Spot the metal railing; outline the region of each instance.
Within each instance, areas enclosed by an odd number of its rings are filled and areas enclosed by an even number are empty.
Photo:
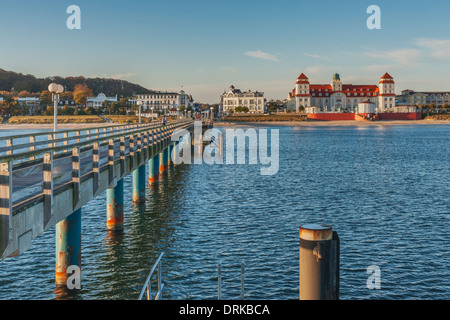
[[[148,124],[121,125],[81,129],[75,129],[52,132],[41,132],[29,134],[24,134],[5,137],[0,137],[0,141],[6,141],[6,146],[0,146],[0,156],[9,155],[18,155],[32,151],[38,151],[39,148],[44,148],[61,146],[69,148],[74,144],[78,144],[81,142],[88,143],[92,140],[97,140],[103,138],[114,137],[134,133],[140,131],[163,128],[162,123],[146,123]],[[170,124],[169,125],[180,123],[183,121],[177,121]],[[29,140],[28,142],[23,140]],[[18,153],[15,151],[21,151]]]
[[[147,293],[147,300],[152,300],[151,297],[151,279],[153,274],[157,269],[157,278],[158,290],[155,296],[155,300],[162,300],[162,291],[164,287],[164,284],[162,283],[161,266],[161,262],[163,255],[164,257],[164,251],[159,257],[155,263],[148,276],[138,299],[138,300],[142,300],[142,297],[143,299],[145,293]]]
[[[222,300],[222,264],[221,260],[219,260],[218,265],[218,300]],[[241,281],[240,296],[240,300],[244,300],[245,297],[244,292],[244,287],[245,269],[245,265],[244,261],[241,261],[240,267],[241,273],[241,278],[240,276]]]

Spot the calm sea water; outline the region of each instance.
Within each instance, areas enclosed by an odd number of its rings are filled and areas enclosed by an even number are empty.
[[[260,176],[259,166],[237,165],[183,165],[173,168],[157,189],[148,190],[146,205],[139,207],[131,205],[132,177],[125,178],[125,231],[121,234],[107,234],[106,229],[106,194],[102,195],[83,208],[82,233],[82,290],[74,294],[55,290],[54,279],[55,251],[55,229],[51,229],[34,241],[32,249],[21,256],[0,262],[0,299],[136,299],[153,263],[161,252],[166,252],[163,262],[163,278],[166,299],[217,299],[217,265],[219,258],[223,265],[223,299],[239,298],[241,259],[246,264],[245,293],[247,299],[298,299],[299,257],[299,225],[312,222],[331,224],[341,237],[341,299],[450,299],[450,251],[449,156],[450,126],[394,126],[389,127],[267,127],[280,130],[280,170],[276,176]],[[366,272],[370,265],[378,265],[381,270],[381,290],[369,290],[366,285],[369,276]]]

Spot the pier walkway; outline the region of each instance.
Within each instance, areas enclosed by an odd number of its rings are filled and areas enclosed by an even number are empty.
[[[171,156],[176,142],[171,142],[171,135],[175,130],[184,129],[192,132],[195,123],[191,120],[182,119],[165,125],[159,123],[111,126],[85,129],[46,132],[6,137],[0,139],[0,259],[20,255],[31,247],[32,240],[53,226],[57,226],[56,252],[57,256],[56,277],[57,283],[64,283],[67,269],[71,265],[79,265],[80,249],[74,248],[80,245],[78,240],[81,236],[77,230],[71,230],[71,226],[81,224],[81,208],[103,192],[107,191],[107,230],[121,230],[123,222],[123,178],[133,173],[133,203],[145,203],[146,173],[146,163],[150,166],[149,184],[158,183],[159,172],[165,172],[172,163]]]

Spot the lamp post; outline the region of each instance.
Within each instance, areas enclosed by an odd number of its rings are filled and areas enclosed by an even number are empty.
[[[64,93],[64,87],[61,85],[55,83],[51,83],[48,88],[49,92],[53,93],[52,94],[52,98],[54,105],[54,127],[55,137],[56,139],[57,123],[57,117],[58,113],[57,112],[58,108],[59,96],[63,91]]]

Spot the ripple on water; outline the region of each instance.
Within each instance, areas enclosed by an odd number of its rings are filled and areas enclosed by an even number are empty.
[[[106,218],[105,193],[83,208],[82,234],[83,288],[76,294],[59,293],[54,290],[54,228],[34,240],[32,249],[21,256],[0,262],[0,299],[136,299],[152,265],[162,251],[166,253],[163,262],[163,273],[167,299],[217,299],[217,262],[222,260],[223,294],[224,299],[237,299],[240,294],[240,262],[245,261],[245,295],[247,299],[298,299],[298,227],[303,223],[318,222],[332,224],[341,237],[341,299],[448,299],[450,286],[449,253],[450,231],[448,225],[450,209],[448,194],[450,179],[448,168],[450,131],[447,126],[406,126],[383,128],[370,127],[300,128],[280,127],[280,170],[276,176],[259,176],[259,166],[196,165],[179,166],[171,171],[158,187],[147,191],[147,205],[135,208],[128,200],[125,205],[125,228],[123,234],[113,234],[105,232]],[[367,267],[377,265],[381,270],[381,290],[368,290],[367,285]],[[131,199],[131,176],[125,179],[125,199]]]

